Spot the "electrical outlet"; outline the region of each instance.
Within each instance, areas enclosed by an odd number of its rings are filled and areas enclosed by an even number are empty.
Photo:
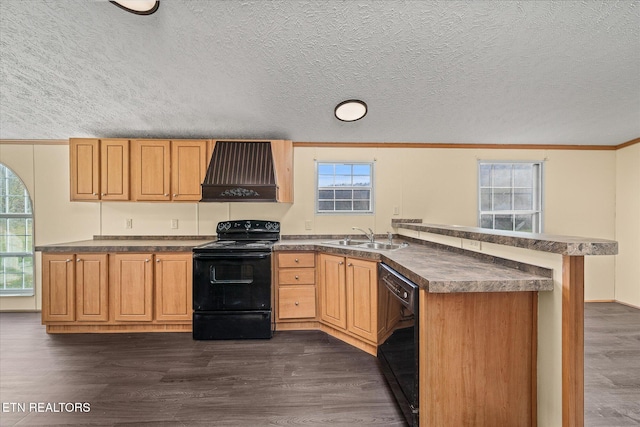
[[[178,219],[172,219],[171,222],[171,229],[176,229],[180,228],[178,226]]]
[[[476,240],[474,240],[462,239],[462,248],[476,251],[480,251],[481,249],[481,242]]]
[[[304,224],[305,226],[305,230],[312,230],[312,221],[308,220],[305,220]]]
[[[125,228],[128,229],[132,229],[132,218],[131,220],[130,218],[125,220]]]
[[[394,206],[393,209],[393,215],[398,215],[400,214],[400,210],[398,206]]]

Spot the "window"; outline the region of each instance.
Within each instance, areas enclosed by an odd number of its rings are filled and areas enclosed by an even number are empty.
[[[317,163],[317,197],[316,212],[321,213],[373,213],[373,163]]]
[[[0,163],[0,295],[33,295],[33,217],[30,197],[24,183],[8,168]]]
[[[542,162],[489,162],[479,161],[479,226],[483,228],[514,231],[539,233],[542,229]]]

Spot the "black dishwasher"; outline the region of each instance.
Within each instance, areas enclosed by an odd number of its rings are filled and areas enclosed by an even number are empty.
[[[378,358],[382,367],[382,371],[407,421],[411,427],[418,427],[419,385],[418,377],[419,369],[418,324],[418,286],[405,277],[388,266],[381,263],[378,270],[378,276],[381,284],[388,289],[391,294],[398,299],[404,308],[410,315],[404,319],[411,319],[410,326],[395,330],[378,348]]]

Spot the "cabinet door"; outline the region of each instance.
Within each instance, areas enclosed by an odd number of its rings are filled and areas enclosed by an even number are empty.
[[[192,256],[189,252],[188,254],[156,254],[155,271],[155,319],[160,321],[185,320],[191,320],[192,316]]]
[[[274,161],[274,165],[277,187],[277,201],[283,203],[293,203],[293,148],[292,141],[288,140],[275,140],[271,142],[271,148]]]
[[[69,140],[70,156],[70,197],[72,201],[76,201],[99,200],[100,182],[100,166],[99,139],[73,138]]]
[[[319,277],[321,320],[325,322],[344,329],[347,327],[346,310],[345,266],[345,259],[342,257],[324,254],[320,254],[319,258],[320,266]]]
[[[200,201],[201,197],[201,185],[206,174],[208,162],[207,153],[207,140],[181,140],[171,142],[171,183],[172,199],[175,201]]]
[[[42,255],[43,273],[43,278],[42,289],[43,293],[42,310],[42,322],[55,321],[75,321],[74,276],[74,256],[71,254],[48,254],[46,253]]]
[[[170,140],[134,140],[132,144],[131,160],[133,200],[156,201],[170,201],[170,162],[171,158],[170,151]]]
[[[377,298],[377,264],[374,262],[347,258],[346,280],[347,292],[347,330],[361,337],[369,340],[373,342],[377,342],[377,313],[378,309]]]
[[[129,187],[129,140],[113,139],[102,139],[100,142],[100,162],[101,168],[100,191],[100,198],[103,200],[129,200],[130,196]]]
[[[153,283],[152,254],[113,254],[113,264],[109,280],[113,290],[114,321],[152,321],[152,297]]]
[[[76,257],[75,276],[76,306],[76,321],[108,321],[108,283],[107,254],[78,254]]]

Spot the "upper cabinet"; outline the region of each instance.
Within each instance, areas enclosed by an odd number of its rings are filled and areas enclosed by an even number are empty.
[[[130,143],[128,139],[102,139],[74,138],[69,140],[70,150],[70,173],[71,181],[70,196],[72,201],[123,200],[130,200],[129,185],[129,149]]]
[[[133,200],[144,201],[199,201],[201,197],[201,191],[200,187],[206,171],[207,163],[207,140],[133,140],[132,145],[132,184]]]

